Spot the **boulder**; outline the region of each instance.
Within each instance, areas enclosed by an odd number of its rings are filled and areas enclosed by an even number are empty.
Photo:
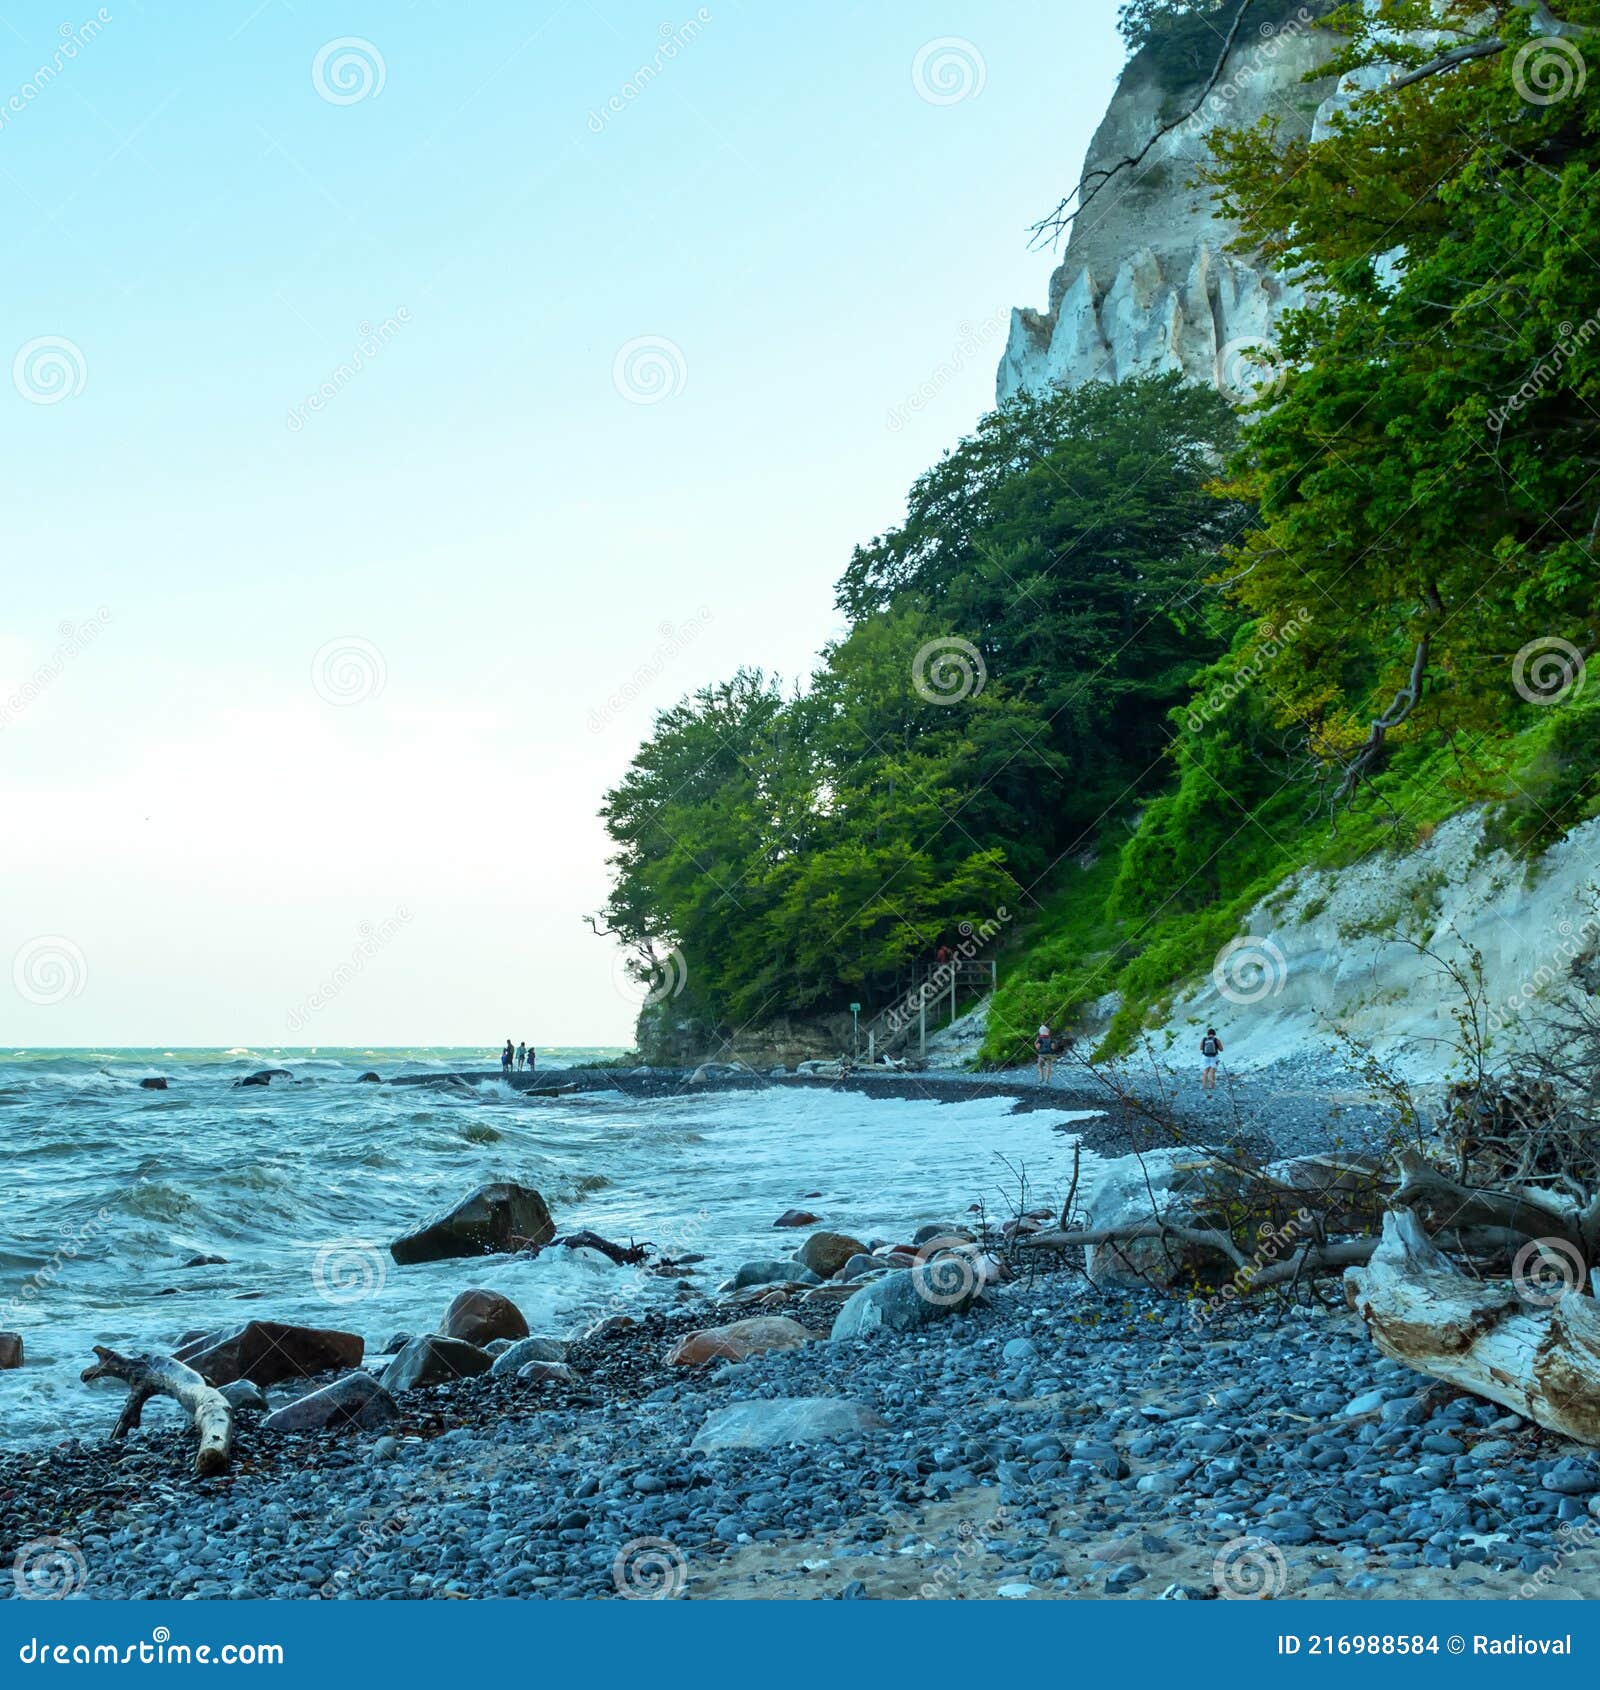
[[[1127,1226],[1151,1220],[1155,1211],[1179,1223],[1210,1225],[1204,1211],[1240,1188],[1237,1176],[1199,1151],[1181,1148],[1154,1149],[1139,1156],[1116,1157],[1099,1168],[1083,1206],[1090,1226],[1097,1229]],[[1084,1271],[1094,1285],[1192,1285],[1197,1277],[1206,1282],[1232,1277],[1237,1267],[1226,1254],[1166,1239],[1150,1238],[1087,1246]]]
[[[233,1082],[234,1088],[247,1087],[266,1087],[274,1078],[293,1079],[292,1075],[288,1070],[278,1069],[271,1069],[258,1071]]]
[[[398,1417],[399,1410],[388,1390],[366,1372],[354,1372],[267,1415],[262,1424],[264,1430],[274,1432],[294,1432],[343,1429],[347,1427],[370,1429],[390,1423]]]
[[[812,1285],[821,1283],[820,1277],[802,1263],[795,1261],[758,1261],[742,1264],[721,1289],[740,1290],[753,1286],[769,1285],[788,1282]]]
[[[167,1078],[160,1076],[148,1076],[140,1079],[139,1085],[142,1089],[157,1090],[169,1090]]]
[[[796,1254],[796,1259],[822,1279],[832,1279],[852,1258],[866,1253],[866,1246],[850,1236],[822,1230],[811,1235]]]
[[[796,1321],[780,1316],[750,1318],[719,1327],[698,1330],[687,1335],[673,1346],[666,1358],[669,1365],[699,1367],[719,1358],[740,1361],[763,1351],[799,1348],[813,1339],[810,1331]]]
[[[952,1254],[933,1261],[893,1272],[858,1289],[841,1308],[830,1334],[834,1341],[872,1336],[881,1330],[907,1332],[948,1316],[964,1312],[982,1291],[983,1273],[971,1258]]]
[[[185,1269],[193,1269],[219,1265],[227,1265],[227,1258],[212,1254],[201,1254],[191,1257],[180,1265]]]
[[[511,1252],[530,1245],[543,1246],[555,1236],[555,1227],[546,1203],[538,1192],[507,1180],[480,1187],[461,1203],[390,1245],[394,1262],[405,1265],[452,1258]]]
[[[581,1335],[580,1341],[599,1341],[608,1340],[634,1328],[638,1323],[634,1317],[623,1313],[604,1317],[591,1324]]]
[[[373,1071],[367,1071],[358,1076],[357,1083],[381,1083],[381,1076],[377,1073]]]
[[[760,1449],[856,1436],[884,1424],[877,1415],[860,1403],[838,1398],[813,1397],[734,1402],[711,1411],[691,1445],[692,1451],[705,1452],[735,1448]]]
[[[576,1381],[572,1369],[563,1363],[534,1360],[527,1363],[517,1371],[516,1376],[522,1384],[533,1386],[546,1386],[554,1384],[571,1384]]]
[[[243,1378],[263,1386],[286,1379],[360,1367],[365,1347],[360,1336],[340,1331],[306,1328],[267,1321],[252,1321],[230,1333],[212,1333],[180,1347],[173,1354],[218,1387]]]
[[[266,1414],[271,1412],[271,1405],[265,1393],[258,1385],[248,1380],[237,1380],[221,1388],[221,1394],[236,1411],[245,1410]]]
[[[853,1256],[838,1271],[836,1277],[840,1280],[851,1280],[884,1268],[888,1265],[885,1261],[870,1254],[864,1252]]]
[[[563,1363],[568,1349],[564,1342],[547,1336],[530,1336],[515,1342],[495,1357],[491,1371],[495,1375],[516,1375],[522,1367],[534,1363]]]
[[[0,1370],[16,1369],[22,1366],[24,1358],[24,1346],[22,1336],[16,1332],[0,1332]]]
[[[799,1209],[790,1209],[773,1222],[774,1228],[797,1228],[819,1224],[821,1217],[807,1210]]]
[[[494,1360],[474,1344],[436,1334],[415,1337],[392,1361],[380,1377],[383,1388],[391,1393],[432,1386],[488,1372]]]
[[[463,1340],[480,1348],[497,1339],[518,1340],[528,1337],[529,1329],[521,1312],[509,1299],[492,1290],[473,1289],[462,1292],[452,1301],[438,1331],[444,1336]]]
[[[943,1224],[928,1224],[917,1229],[912,1238],[913,1247],[921,1247],[936,1239],[954,1238],[967,1242],[972,1242],[971,1235]]]

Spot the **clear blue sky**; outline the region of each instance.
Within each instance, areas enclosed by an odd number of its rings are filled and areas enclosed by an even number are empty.
[[[704,6],[583,0],[554,5],[115,0],[98,14],[9,6],[0,20],[0,184],[10,239],[0,286],[0,539],[6,563],[0,665],[0,1045],[627,1041],[634,1010],[579,916],[604,898],[606,842],[594,811],[661,706],[744,663],[801,675],[835,626],[830,589],[852,546],[897,518],[908,483],[988,407],[1010,305],[1043,303],[1052,254],[1027,251],[1026,227],[1070,186],[1121,63],[1112,0]]]

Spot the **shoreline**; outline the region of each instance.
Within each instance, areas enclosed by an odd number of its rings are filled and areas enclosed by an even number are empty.
[[[117,1399],[85,1392],[80,1436],[0,1455],[7,1556],[49,1537],[67,1540],[82,1595],[123,1597],[910,1597],[1228,1597],[1260,1578],[1282,1599],[1600,1594],[1589,1499],[1600,1495],[1593,1453],[1384,1360],[1343,1308],[1236,1305],[1198,1321],[1186,1296],[1141,1288],[1094,1291],[1070,1260],[1051,1260],[972,1305],[909,1331],[831,1342],[839,1296],[784,1296],[775,1309],[684,1285],[681,1307],[616,1320],[568,1344],[571,1379],[535,1384],[488,1374],[397,1394],[399,1419],[377,1430],[273,1434],[241,1411],[232,1472],[216,1480],[193,1477],[191,1431],[167,1406],[123,1446],[106,1443]],[[857,1407],[861,1428],[826,1441],[708,1453],[693,1446],[715,1411],[735,1402],[821,1397]],[[776,1312],[804,1325],[812,1341],[693,1371],[668,1364],[668,1346],[693,1330]],[[892,1093],[945,1101],[1015,1092],[1015,1079],[918,1074],[891,1078]],[[1077,1124],[1111,1148],[1138,1124],[1110,1116]],[[1095,1107],[1082,1093],[1060,1088],[1020,1106]],[[321,1382],[296,1380],[271,1389],[278,1408]],[[617,1268],[616,1308],[628,1308],[629,1269]],[[683,1076],[658,1070],[635,1080],[667,1088]],[[774,1235],[774,1255],[804,1241],[799,1231]],[[820,1223],[850,1231],[852,1215],[835,1211]],[[474,1261],[460,1260],[457,1284],[475,1284]],[[732,1076],[733,1089],[775,1082]]]

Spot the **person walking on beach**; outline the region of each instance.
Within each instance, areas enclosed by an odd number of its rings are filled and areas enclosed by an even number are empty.
[[[1214,1091],[1216,1083],[1218,1059],[1224,1047],[1214,1027],[1208,1027],[1200,1043],[1200,1053],[1202,1057],[1202,1080],[1203,1090],[1208,1093]]]
[[[1054,1055],[1054,1037],[1049,1024],[1041,1024],[1035,1039],[1038,1078],[1041,1083],[1049,1083],[1052,1075]]]
[[[514,1047],[508,1037],[501,1055],[501,1063],[503,1075],[508,1077],[511,1072],[514,1060]]]

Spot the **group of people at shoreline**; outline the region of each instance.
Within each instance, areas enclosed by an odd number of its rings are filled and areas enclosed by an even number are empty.
[[[1201,1082],[1203,1092],[1210,1093],[1215,1090],[1220,1056],[1225,1048],[1215,1028],[1208,1026],[1198,1046],[1202,1064]],[[1057,1038],[1049,1024],[1042,1023],[1034,1039],[1037,1075],[1041,1084],[1051,1083],[1054,1062],[1057,1052]]]
[[[536,1060],[536,1050],[531,1044],[519,1043],[514,1047],[509,1037],[505,1042],[500,1059],[503,1074],[508,1075],[513,1072],[534,1071]]]

